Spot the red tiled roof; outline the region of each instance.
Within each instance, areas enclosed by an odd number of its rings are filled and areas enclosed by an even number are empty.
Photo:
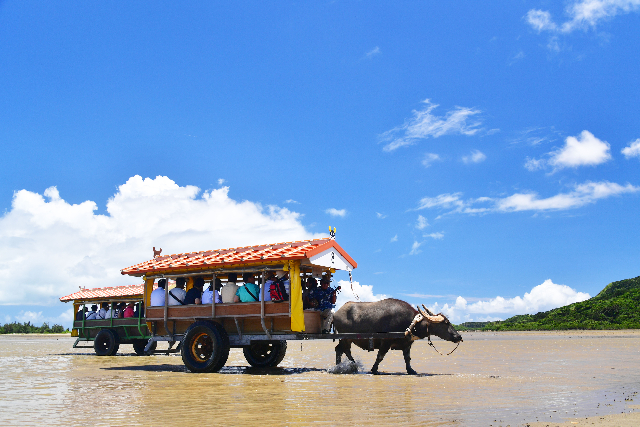
[[[305,259],[316,254],[333,247],[356,269],[357,264],[334,240],[326,238],[313,240],[289,242],[204,251],[160,256],[148,261],[131,266],[121,270],[121,274],[128,275],[140,276],[149,272],[168,272],[174,270],[181,270],[195,268],[217,268],[233,264],[244,264],[274,261]]]
[[[60,298],[60,301],[65,302],[76,300],[87,300],[124,297],[131,297],[142,296],[144,284],[137,285],[130,285],[111,287],[84,289]],[[157,285],[153,286],[157,288]]]

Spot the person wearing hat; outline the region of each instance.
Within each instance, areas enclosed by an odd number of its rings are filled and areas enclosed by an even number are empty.
[[[165,306],[165,293],[166,279],[161,279],[158,281],[158,285],[157,289],[153,290],[150,297],[150,306]]]
[[[227,283],[222,288],[220,292],[221,294],[221,298],[223,303],[233,303],[235,298],[236,293],[239,287],[236,285],[237,277],[237,273],[228,273]]]
[[[318,305],[316,309],[322,312],[321,314],[323,319],[322,326],[322,333],[329,333],[330,331],[333,320],[333,314],[332,310],[335,306],[336,298],[336,290],[330,287],[330,275],[324,275],[320,282],[320,288],[314,292],[314,296],[318,301]]]

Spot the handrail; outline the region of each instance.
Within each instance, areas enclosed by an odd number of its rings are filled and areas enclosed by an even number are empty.
[[[216,293],[217,291],[215,287],[216,274],[214,273],[212,276],[211,289],[212,287],[212,312],[211,316],[213,320],[215,318],[216,298]]]
[[[261,284],[261,290],[260,288],[261,296],[261,312],[260,316],[261,318],[261,325],[262,327],[269,339],[271,339],[271,335],[265,324],[265,300],[264,296],[265,292],[265,276],[266,270],[263,269],[262,273]]]

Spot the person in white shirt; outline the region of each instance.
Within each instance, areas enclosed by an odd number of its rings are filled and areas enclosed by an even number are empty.
[[[117,309],[115,308],[117,305],[118,304],[114,303],[112,304],[112,308],[107,308],[104,319],[117,318],[119,314]]]
[[[158,282],[158,288],[151,292],[150,301],[150,306],[165,306],[165,293],[166,279],[160,279]]]
[[[213,283],[209,286],[208,290],[204,291],[202,297],[202,304],[212,304],[213,300],[213,296],[215,295],[216,303],[222,303],[221,297],[219,291],[222,287],[222,283],[220,279],[216,277],[215,281],[215,285]]]
[[[237,273],[229,273],[228,275],[227,284],[223,286],[220,292],[221,294],[221,298],[223,303],[233,303],[238,287],[235,282],[237,281]]]
[[[101,306],[100,310],[98,310],[98,311],[95,318],[97,320],[101,320],[106,318],[106,313],[109,306],[108,303],[102,303]]]
[[[98,306],[94,304],[94,305],[91,306],[91,312],[87,313],[86,321],[87,320],[95,320],[96,318]]]
[[[168,302],[168,306],[179,305],[183,305],[186,296],[186,292],[184,289],[186,281],[184,277],[180,277],[176,279],[176,287],[169,291]]]

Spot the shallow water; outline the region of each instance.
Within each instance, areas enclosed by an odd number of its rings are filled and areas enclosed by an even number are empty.
[[[513,426],[535,421],[560,421],[564,419],[629,411],[640,401],[640,331],[561,333],[463,333],[464,343],[450,356],[440,356],[423,341],[415,342],[412,351],[412,366],[420,375],[406,376],[402,352],[390,351],[380,366],[381,375],[373,376],[369,371],[375,359],[375,352],[367,352],[354,347],[353,354],[358,362],[358,373],[352,365],[334,369],[335,355],[332,341],[290,341],[286,356],[280,368],[265,370],[248,368],[240,349],[232,349],[227,365],[218,374],[193,374],[186,372],[179,355],[135,356],[130,345],[122,345],[118,357],[96,357],[91,349],[72,349],[73,338],[58,336],[12,335],[0,337],[0,425],[189,425],[193,424],[214,425],[343,425],[410,425]],[[435,340],[436,347],[443,353],[453,350],[453,343]]]

